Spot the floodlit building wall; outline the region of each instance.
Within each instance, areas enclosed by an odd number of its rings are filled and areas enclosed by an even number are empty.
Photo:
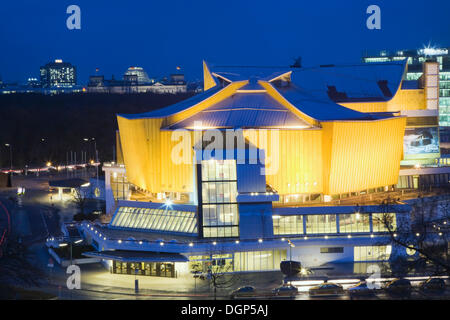
[[[266,158],[266,181],[270,185],[280,194],[315,193],[321,193],[323,189],[323,170],[321,165],[323,160],[322,153],[322,130],[318,129],[311,129],[309,130],[275,130],[275,134],[268,130],[267,139],[250,133],[249,131],[244,131],[244,135],[252,143],[258,147],[265,150]],[[277,143],[272,143],[272,138],[279,137],[273,140]]]
[[[343,121],[322,123],[324,130],[324,184],[323,193],[330,195],[351,192],[396,184],[398,179],[400,164],[403,154],[403,137],[406,124],[406,117],[401,117],[376,121]]]
[[[161,189],[161,134],[160,127],[163,119],[135,119],[131,120],[118,116],[118,123],[124,160],[128,179],[131,183],[145,190],[157,192]]]
[[[321,193],[329,195],[356,191],[396,184],[403,152],[403,138],[406,121],[406,117],[375,121],[348,121],[322,122],[322,129],[294,130],[276,130],[275,140],[271,141],[273,133],[268,130],[267,139],[262,139],[256,134],[244,130],[244,135],[259,148],[266,150],[266,181],[280,194],[310,194]],[[194,142],[194,132],[185,132],[189,137],[178,136],[179,140],[172,141],[172,131],[161,131],[158,126],[162,119],[139,119],[129,120],[119,117],[119,125],[122,141],[123,155],[127,171],[128,180],[137,186],[153,193],[164,192],[177,192],[186,193],[194,191],[193,171],[192,156]],[[183,155],[177,147],[189,152]]]
[[[349,103],[338,103],[343,106],[357,111],[364,112],[398,112],[404,110],[423,110],[427,109],[425,97],[425,93],[424,89],[412,89],[405,90],[399,89],[396,94],[391,100],[384,102],[369,102],[363,103],[364,102]]]

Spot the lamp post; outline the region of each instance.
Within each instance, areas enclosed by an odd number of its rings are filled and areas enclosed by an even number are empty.
[[[96,140],[93,136],[92,138],[84,138],[83,140],[87,142],[94,142],[94,154],[96,165],[96,176],[98,181],[98,153],[96,144]]]
[[[288,245],[289,243],[290,251],[290,260],[292,263],[292,248],[296,246],[288,239],[287,238]]]
[[[10,172],[12,173],[13,164],[12,155],[12,145],[7,143],[7,144],[4,145],[9,148],[10,152]]]

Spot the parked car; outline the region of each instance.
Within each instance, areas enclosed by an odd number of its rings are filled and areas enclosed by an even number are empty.
[[[323,282],[325,283],[320,284],[309,289],[309,295],[312,296],[322,296],[335,295],[339,295],[344,293],[343,287],[341,285],[333,283]]]
[[[364,280],[361,281],[355,285],[348,288],[347,290],[350,296],[350,297],[367,296],[371,296],[375,295],[375,289],[371,288],[369,288],[366,281]]]
[[[395,279],[386,284],[385,288],[384,288],[387,294],[394,297],[403,297],[407,298],[411,296],[412,288],[411,283],[409,280],[405,279],[401,278],[403,279]]]
[[[284,285],[282,286],[281,286],[272,290],[273,295],[276,296],[290,297],[294,297],[298,294],[298,290],[295,286],[289,285]]]
[[[233,291],[232,292],[230,296],[231,299],[251,297],[255,296],[256,291],[254,287],[250,286],[243,286],[245,287],[241,287]]]
[[[419,284],[419,290],[424,293],[427,294],[443,294],[446,290],[446,285],[444,280],[439,278],[431,278]]]

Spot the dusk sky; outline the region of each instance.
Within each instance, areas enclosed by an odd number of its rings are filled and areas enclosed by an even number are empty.
[[[76,65],[78,69],[78,84],[85,84],[97,66],[108,79],[114,74],[118,79],[129,66],[142,66],[151,77],[158,77],[175,72],[175,67],[180,65],[188,80],[200,79],[202,72],[201,63],[203,59],[213,64],[228,65],[290,65],[296,56],[301,56],[305,66],[334,63],[351,63],[360,62],[362,51],[367,50],[420,48],[427,44],[445,47],[450,47],[450,29],[448,25],[450,1],[446,0],[381,0],[309,1],[300,0],[290,1],[197,0],[185,1],[105,1],[101,0],[39,1],[2,1],[0,16],[0,77],[5,81],[25,82],[28,77],[39,77],[39,66],[58,58]],[[366,9],[371,3],[381,7],[381,30],[367,30],[366,25]],[[68,30],[66,26],[66,7],[76,3],[81,9],[81,30]]]

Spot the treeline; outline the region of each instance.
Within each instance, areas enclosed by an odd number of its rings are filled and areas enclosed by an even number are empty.
[[[94,137],[96,142],[100,161],[108,161],[113,159],[113,148],[115,144],[115,132],[117,128],[116,113],[139,113],[154,110],[180,101],[194,95],[190,93],[176,95],[144,94],[115,95],[111,94],[62,94],[53,96],[36,94],[16,94],[0,95],[0,168],[10,168],[10,151],[12,151],[13,164],[14,168],[22,168],[26,165],[31,166],[43,166],[48,160],[55,164],[65,164],[67,156],[76,152],[77,161],[81,160],[81,152],[86,152],[87,160],[95,158]],[[85,138],[92,139],[86,143]],[[9,144],[12,149],[8,147],[4,144]]]

